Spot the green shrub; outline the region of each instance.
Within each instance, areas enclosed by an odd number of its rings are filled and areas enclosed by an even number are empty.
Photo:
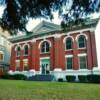
[[[69,82],[74,82],[76,78],[75,76],[69,75],[70,76],[66,76],[66,80]]]
[[[14,78],[12,79],[19,80],[24,80],[28,78],[24,75],[22,74],[15,74],[11,76]]]
[[[58,82],[63,82],[63,80],[64,79],[60,78],[59,77]]]
[[[87,75],[79,75],[78,78],[80,82],[88,82]]]
[[[87,75],[87,78],[90,83],[100,83],[100,75]]]
[[[24,80],[28,78],[24,75],[22,74],[15,74],[13,75],[7,74],[4,75],[0,78],[5,79],[11,79],[20,80]]]
[[[5,74],[0,77],[3,79],[12,79],[12,75],[8,74]]]

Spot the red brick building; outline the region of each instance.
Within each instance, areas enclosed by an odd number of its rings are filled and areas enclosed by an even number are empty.
[[[85,25],[80,25],[69,27],[66,28],[66,31],[63,31],[59,25],[55,25],[55,24],[43,21],[32,30],[32,33],[28,34],[29,35],[17,36],[10,39],[10,40],[13,44],[11,52],[11,58],[10,71],[8,72],[15,73],[21,73],[29,75],[40,74],[53,74],[57,77],[55,78],[65,78],[66,75],[80,75],[80,74],[84,75],[89,74],[92,72],[93,72],[93,68],[96,68],[98,65],[97,55],[96,48],[95,35],[95,31],[98,20],[99,19],[94,19],[96,20],[87,21],[83,24]]]

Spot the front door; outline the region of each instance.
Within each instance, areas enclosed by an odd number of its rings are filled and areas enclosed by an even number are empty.
[[[41,74],[49,74],[50,70],[50,63],[49,59],[41,59],[41,66],[40,64],[41,68]]]

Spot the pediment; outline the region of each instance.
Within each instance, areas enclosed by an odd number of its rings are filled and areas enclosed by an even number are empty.
[[[39,34],[51,32],[60,30],[60,28],[61,30],[60,25],[58,25],[51,23],[43,21],[40,23],[40,24],[35,27],[32,31],[33,33],[38,34],[39,32]]]

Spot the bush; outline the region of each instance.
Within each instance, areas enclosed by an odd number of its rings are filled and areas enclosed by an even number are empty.
[[[79,75],[78,78],[80,82],[88,82],[87,75]]]
[[[90,83],[100,83],[100,75],[87,75],[87,78]]]
[[[5,74],[0,77],[3,79],[12,79],[12,75],[8,74]]]
[[[63,80],[64,79],[60,78],[59,77],[58,82],[63,82]]]
[[[4,75],[0,78],[5,79],[11,79],[20,80],[24,80],[28,78],[24,75],[22,74],[15,74],[13,75],[7,74]]]
[[[12,75],[13,79],[18,80],[26,80],[27,78],[25,75],[21,74],[16,74]]]
[[[74,82],[76,78],[75,76],[69,75],[71,76],[66,76],[66,80],[69,82]]]

